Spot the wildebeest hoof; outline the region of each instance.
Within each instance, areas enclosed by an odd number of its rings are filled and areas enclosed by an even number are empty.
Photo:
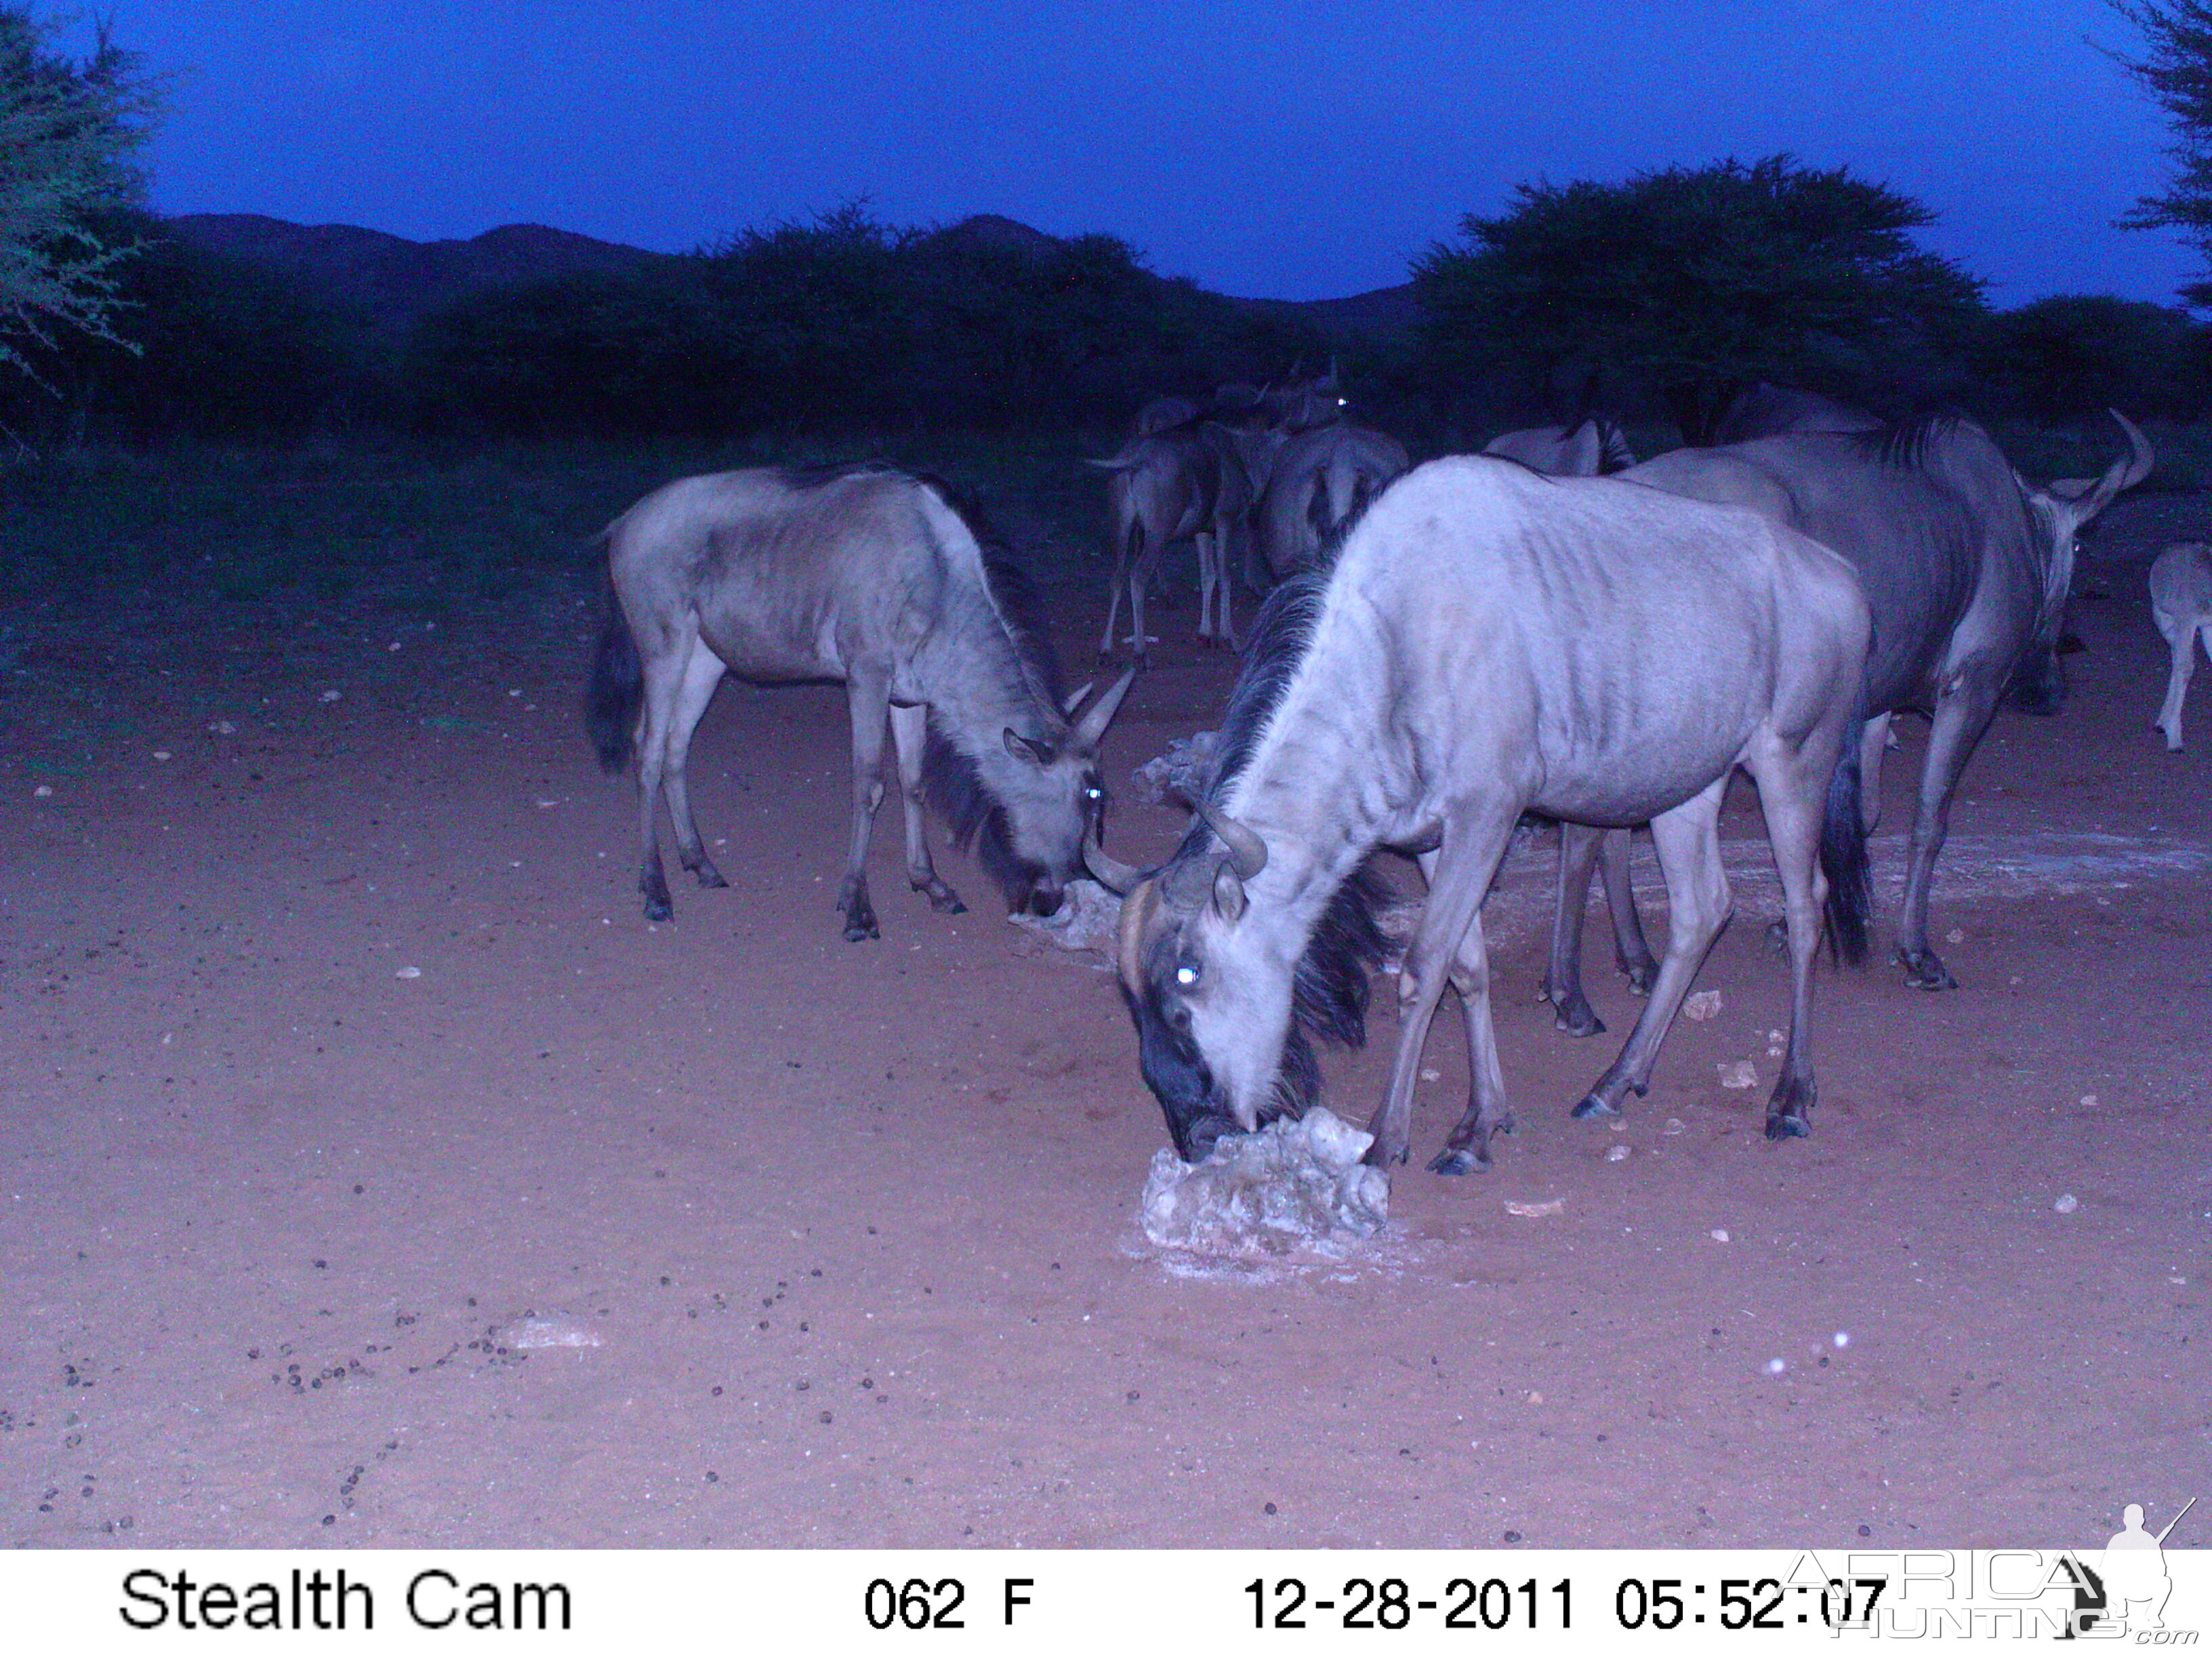
[[[965,914],[968,908],[954,890],[940,879],[933,878],[928,879],[910,881],[913,889],[927,895],[933,910],[939,914],[956,915]]]
[[[1768,949],[1777,954],[1787,954],[1789,948],[1788,929],[1786,921],[1778,919],[1768,925],[1765,936]]]
[[[1618,1109],[1594,1092],[1586,1096],[1572,1110],[1572,1116],[1578,1120],[1618,1116]]]
[[[843,937],[848,943],[881,938],[877,919],[871,902],[864,896],[847,908]]]
[[[673,913],[672,903],[665,897],[656,899],[648,895],[643,906],[643,914],[649,921],[659,922],[672,920]]]
[[[1958,982],[1937,955],[1931,951],[1914,952],[1899,946],[1896,953],[1905,970],[1905,982],[1908,988],[1933,991],[1957,988]]]
[[[1455,1176],[1486,1171],[1492,1164],[1488,1153],[1468,1147],[1448,1147],[1427,1164],[1428,1170],[1440,1175]]]
[[[1765,1138],[1772,1142],[1809,1136],[1811,1130],[1809,1121],[1802,1116],[1783,1115],[1771,1115],[1766,1121],[1765,1127]]]
[[[1607,1030],[1604,1023],[1596,1017],[1585,1000],[1578,998],[1565,1003],[1555,1003],[1554,1024],[1556,1028],[1573,1036],[1583,1037],[1601,1033]]]
[[[697,884],[703,889],[726,889],[729,884],[715,867],[709,864],[698,866],[695,871]]]
[[[1639,997],[1649,997],[1656,982],[1657,969],[1655,964],[1636,964],[1620,963],[1620,969],[1626,976],[1628,988],[1632,994]]]
[[[1393,1164],[1407,1163],[1409,1157],[1409,1147],[1401,1146],[1395,1149],[1387,1148],[1379,1139],[1371,1143],[1364,1156],[1363,1162],[1371,1166],[1387,1170]]]

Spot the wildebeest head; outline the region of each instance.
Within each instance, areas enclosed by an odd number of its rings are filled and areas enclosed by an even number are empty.
[[[1027,735],[1008,726],[1001,735],[1006,763],[988,768],[989,800],[974,830],[978,855],[1005,891],[1011,908],[1047,915],[1059,909],[1067,883],[1084,872],[1085,844],[1101,840],[1108,799],[1098,763],[1099,744],[1134,679],[1133,667],[1085,709],[1085,687],[1068,697],[1065,729],[1046,734]]]
[[[1158,874],[1138,880],[1125,899],[1115,957],[1120,988],[1138,1033],[1141,1073],[1161,1106],[1179,1154],[1188,1161],[1202,1158],[1221,1133],[1252,1130],[1284,1110],[1300,1110],[1311,1097],[1314,1070],[1310,1049],[1298,1041],[1297,1063],[1285,1065],[1294,1033],[1293,981],[1304,940],[1252,911],[1244,885],[1264,868],[1268,854],[1260,837],[1207,806],[1200,807],[1211,833],[1196,826],[1184,848]]]
[[[2110,410],[2129,447],[2098,479],[2060,479],[2041,490],[2019,481],[2045,558],[2045,590],[2033,637],[2023,655],[2010,692],[2014,704],[2032,714],[2056,715],[2063,706],[2067,687],[2058,651],[2064,611],[2075,568],[2077,536],[2120,492],[2142,481],[2152,470],[2155,453],[2140,428],[2116,410]]]

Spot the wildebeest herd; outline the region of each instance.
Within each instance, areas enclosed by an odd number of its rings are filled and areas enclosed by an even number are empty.
[[[1049,913],[1085,872],[1123,897],[1115,961],[1145,1077],[1184,1158],[1315,1100],[1314,1040],[1363,1041],[1370,984],[1387,951],[1372,858],[1387,849],[1416,859],[1429,893],[1402,959],[1401,1032],[1369,1158],[1404,1160],[1422,1044],[1447,982],[1466,1010],[1471,1099],[1431,1169],[1452,1175],[1486,1167],[1511,1118],[1493,1032],[1481,903],[1525,813],[1562,826],[1559,896],[1546,991],[1561,1029],[1601,1031],[1579,981],[1579,939],[1589,876],[1602,868],[1621,968],[1648,1000],[1625,1046],[1575,1112],[1606,1115],[1646,1087],[1658,1048],[1732,907],[1717,836],[1723,793],[1738,768],[1754,780],[1782,886],[1793,1016],[1765,1133],[1804,1135],[1816,1097],[1810,1038],[1813,972],[1822,937],[1846,961],[1865,957],[1871,903],[1866,848],[1892,718],[1910,710],[1930,720],[1897,942],[1908,984],[1934,991],[1955,983],[1929,942],[1929,890],[1961,773],[2002,702],[2053,714],[2065,693],[2058,653],[2079,530],[2153,465],[2148,441],[2115,410],[2124,451],[2099,478],[2030,486],[1976,422],[1953,414],[1887,423],[1824,398],[1762,386],[1739,398],[1712,444],[1637,462],[1616,422],[1596,415],[1412,467],[1397,441],[1352,422],[1333,369],[1318,379],[1152,403],[1106,470],[1113,571],[1102,656],[1112,657],[1124,597],[1134,662],[1101,695],[1063,687],[1038,597],[968,500],[944,481],[874,465],[811,471],[769,468],[679,480],[640,501],[608,529],[609,604],[586,707],[596,747],[611,771],[638,755],[645,913],[672,914],[656,829],[664,795],[684,867],[719,886],[685,791],[687,746],[720,678],[842,681],[852,713],[853,825],[840,903],[848,940],[877,936],[864,861],[885,785],[885,726],[896,756],[909,881],[940,911],[963,908],[931,864],[921,815],[932,797],[1016,907]],[[1139,872],[1108,854],[1098,745],[1148,652],[1145,604],[1167,548],[1188,537],[1198,551],[1200,643],[1236,647],[1235,591],[1266,592],[1188,834],[1164,865]],[[2193,638],[2212,641],[2212,557],[2194,544],[2169,550],[2152,575],[2156,617],[2174,649],[2173,681],[2156,725],[2177,749]],[[1629,834],[1648,824],[1669,900],[1664,955],[1653,957],[1628,888]]]

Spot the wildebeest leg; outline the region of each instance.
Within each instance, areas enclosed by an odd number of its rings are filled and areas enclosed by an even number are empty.
[[[1765,1126],[1766,1138],[1778,1140],[1810,1133],[1809,1114],[1817,1098],[1811,1055],[1812,972],[1820,944],[1828,883],[1818,863],[1826,780],[1801,753],[1753,759],[1752,766],[1783,890],[1791,971],[1791,1021],[1783,1070],[1769,1102]]]
[[[2179,752],[2183,749],[2182,717],[2185,701],[2194,671],[2194,653],[2200,626],[2191,619],[2169,616],[2154,607],[2154,618],[2172,648],[2170,681],[2162,708],[2154,725],[2164,736],[2168,751]],[[2208,655],[2212,655],[2212,623],[2203,625]]]
[[[1210,643],[1213,637],[1212,618],[1218,562],[1216,538],[1209,532],[1200,530],[1194,537],[1200,605],[1197,629],[1197,636],[1201,644]]]
[[[1870,836],[1878,826],[1881,812],[1881,775],[1882,761],[1888,746],[1893,715],[1885,713],[1866,721],[1861,732],[1862,820],[1866,832]]]
[[[687,764],[689,746],[726,669],[720,659],[702,641],[694,645],[679,687],[677,703],[666,735],[666,755],[664,786],[682,863],[704,888],[722,888],[727,885],[707,852],[688,796]]]
[[[890,717],[902,784],[902,802],[908,872],[911,887],[927,895],[934,910],[945,914],[963,914],[966,908],[957,894],[937,875],[927,848],[923,811],[927,707],[921,704],[890,708]]]
[[[1468,1048],[1469,1100],[1468,1109],[1448,1139],[1445,1147],[1427,1166],[1433,1173],[1456,1176],[1488,1169],[1492,1164],[1492,1138],[1512,1131],[1513,1119],[1505,1104],[1504,1086],[1490,1012],[1490,971],[1483,924],[1479,910],[1462,938],[1449,981],[1462,1000]]]
[[[1697,972],[1730,915],[1730,898],[1719,847],[1717,821],[1729,775],[1725,773],[1697,795],[1652,821],[1651,830],[1669,898],[1669,945],[1650,996],[1620,1055],[1573,1111],[1577,1118],[1614,1114],[1627,1091],[1645,1094],[1656,1054]]]
[[[1383,1167],[1407,1158],[1414,1084],[1426,1032],[1462,941],[1474,921],[1518,816],[1518,804],[1488,802],[1452,823],[1437,854],[1423,866],[1430,873],[1431,891],[1406,954],[1400,993],[1401,1036],[1385,1096],[1369,1127],[1375,1138],[1365,1161]],[[1491,1046],[1487,974],[1475,988],[1468,1017],[1471,1030],[1478,1021],[1486,1035],[1470,1051],[1479,1056]],[[1497,1103],[1492,1122],[1503,1113],[1502,1097]]]
[[[1554,1026],[1578,1037],[1600,1033],[1607,1029],[1588,1004],[1581,980],[1580,953],[1589,887],[1600,853],[1604,832],[1601,828],[1561,822],[1559,867],[1550,960],[1542,987],[1543,995],[1554,1006]]]
[[[1632,829],[1620,828],[1604,831],[1600,875],[1606,890],[1613,932],[1616,966],[1627,979],[1632,993],[1648,996],[1656,978],[1659,965],[1646,939],[1634,901],[1632,877]]]
[[[840,890],[838,905],[845,916],[844,939],[852,942],[881,937],[866,884],[866,863],[875,817],[884,796],[883,756],[889,707],[888,684],[883,677],[863,671],[854,672],[848,683],[848,708],[851,720],[854,775],[854,811],[851,846],[846,873]]]
[[[1993,675],[1970,668],[1954,674],[1950,686],[1938,697],[1931,724],[1910,854],[1906,885],[1897,950],[1910,987],[1930,990],[1955,988],[1957,982],[1928,941],[1928,906],[1933,866],[1947,837],[1950,805],[1965,765],[1994,714],[1999,689]]]
[[[691,654],[704,649],[696,632],[672,631],[643,647],[644,711],[638,743],[640,798],[641,866],[638,887],[644,898],[643,912],[650,921],[672,919],[672,906],[658,840],[658,820],[672,734],[677,720]]]

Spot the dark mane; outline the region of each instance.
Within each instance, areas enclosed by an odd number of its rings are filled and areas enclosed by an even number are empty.
[[[1392,895],[1370,861],[1354,872],[1332,896],[1293,973],[1293,1024],[1284,1047],[1278,1093],[1287,1108],[1300,1112],[1316,1098],[1319,1079],[1312,1039],[1352,1048],[1364,1045],[1371,979],[1389,948],[1377,918]],[[1220,725],[1214,769],[1207,786],[1208,799],[1218,801],[1251,759],[1260,728],[1278,704],[1305,656],[1323,606],[1329,576],[1324,570],[1297,575],[1277,588],[1261,608],[1248,641],[1246,659]],[[1186,866],[1207,856],[1215,839],[1202,819],[1195,819],[1168,867]]]
[[[1880,427],[1850,434],[1884,465],[1917,471],[1926,471],[1931,456],[1962,427],[1970,424],[1966,416],[1954,410],[1939,410],[1905,416]]]
[[[1065,683],[1050,632],[1049,613],[1037,584],[1018,562],[1009,544],[984,513],[976,495],[932,474],[913,475],[960,519],[978,546],[991,601],[1005,621],[1020,664],[1048,701],[1054,720],[1063,714]],[[1012,907],[1024,903],[1044,870],[1015,854],[1005,805],[986,788],[975,763],[945,735],[933,710],[925,750],[924,784],[931,800],[948,822],[955,844],[972,852]]]
[[[1260,727],[1278,704],[1303,660],[1322,611],[1328,576],[1325,570],[1312,570],[1291,577],[1275,588],[1258,611],[1248,636],[1245,658],[1218,728],[1213,772],[1208,784],[1208,798],[1218,799],[1224,783],[1238,775],[1249,761]]]

